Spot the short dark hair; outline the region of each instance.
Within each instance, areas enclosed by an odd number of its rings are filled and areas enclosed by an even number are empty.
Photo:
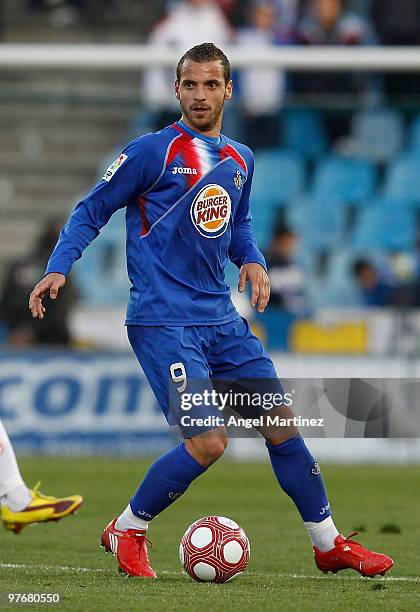
[[[285,224],[283,220],[281,220],[275,225],[272,236],[275,239],[277,239],[285,237],[295,237],[296,233],[289,227]]]
[[[231,78],[231,68],[229,60],[222,50],[217,47],[212,43],[202,43],[191,48],[182,56],[178,63],[176,73],[177,80],[180,81],[181,77],[181,68],[185,61],[190,60],[194,62],[201,63],[213,61],[220,61],[223,69],[225,84],[229,82]]]
[[[374,266],[372,265],[370,261],[364,258],[357,258],[353,263],[352,268],[353,274],[357,277],[358,277],[364,272],[367,270],[375,270]]]

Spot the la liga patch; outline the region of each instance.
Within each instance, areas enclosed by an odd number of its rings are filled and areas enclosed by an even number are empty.
[[[121,154],[109,167],[105,173],[102,178],[106,181],[109,182],[110,180],[118,169],[124,162],[127,158],[127,155],[123,154]]]

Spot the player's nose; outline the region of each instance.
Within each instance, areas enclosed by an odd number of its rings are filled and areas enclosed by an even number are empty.
[[[194,99],[197,101],[203,101],[206,99],[206,95],[205,90],[206,89],[198,87],[195,92],[195,94]]]

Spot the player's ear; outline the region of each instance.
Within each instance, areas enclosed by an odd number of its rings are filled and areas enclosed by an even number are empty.
[[[226,86],[225,93],[225,100],[229,100],[232,98],[233,88],[233,84],[231,79]]]
[[[179,90],[180,86],[179,81],[177,80],[175,80],[175,94],[177,99],[179,100],[180,98]]]

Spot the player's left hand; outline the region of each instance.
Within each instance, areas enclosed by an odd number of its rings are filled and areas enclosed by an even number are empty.
[[[253,308],[257,305],[258,312],[263,313],[268,303],[270,295],[270,284],[268,275],[265,269],[259,263],[248,263],[241,266],[238,288],[239,292],[243,292],[245,289],[247,280],[249,281],[251,288],[251,304]]]

